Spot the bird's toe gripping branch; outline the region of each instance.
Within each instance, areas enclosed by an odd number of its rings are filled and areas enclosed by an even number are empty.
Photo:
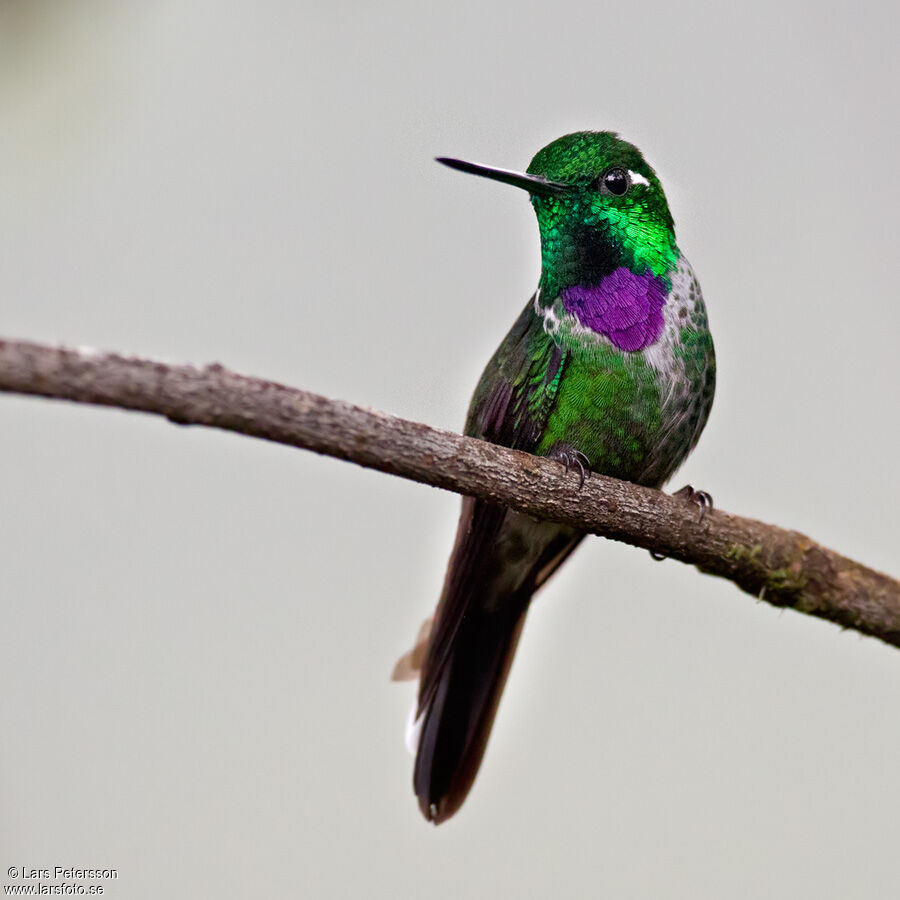
[[[585,480],[590,477],[592,471],[589,459],[584,453],[567,444],[556,444],[547,457],[563,464],[567,474],[570,468],[577,468],[580,476],[579,485],[579,491],[583,487]]]
[[[714,507],[713,498],[708,492],[701,490],[696,490],[689,484],[674,492],[673,496],[685,499],[699,507],[699,521],[702,522],[707,512],[712,511]]]
[[[712,495],[705,491],[701,490],[696,490],[689,484],[674,492],[672,496],[684,499],[691,503],[695,504],[699,509],[699,522],[702,522],[708,511],[712,511],[714,507]],[[651,558],[657,561],[662,561],[668,558],[664,555],[650,549]]]

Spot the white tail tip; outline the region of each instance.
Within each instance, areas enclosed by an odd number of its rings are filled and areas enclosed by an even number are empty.
[[[407,749],[411,755],[416,755],[422,728],[424,715],[416,716],[418,702],[414,700],[407,719],[405,730],[405,744]]]

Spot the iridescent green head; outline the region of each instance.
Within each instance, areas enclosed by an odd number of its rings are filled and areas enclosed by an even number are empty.
[[[636,273],[665,277],[677,265],[674,225],[660,181],[637,148],[610,132],[576,132],[553,141],[536,154],[524,174],[443,158],[438,160],[452,167],[524,188],[531,196],[541,233],[542,257],[541,290],[552,297],[571,285],[593,286],[622,265]]]

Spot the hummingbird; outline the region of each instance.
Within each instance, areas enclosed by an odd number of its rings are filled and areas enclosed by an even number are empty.
[[[582,131],[563,136],[539,150],[524,173],[441,157],[436,161],[455,169],[526,190],[536,214],[541,242],[541,271],[537,289],[485,368],[470,403],[464,434],[559,461],[582,484],[592,471],[658,489],[673,475],[697,442],[711,409],[715,383],[714,349],[699,283],[676,243],[674,224],[659,178],[637,148],[611,132]],[[487,501],[465,497],[443,587],[433,619],[422,628],[416,647],[396,664],[394,678],[419,677],[418,695],[407,736],[415,755],[413,786],[423,816],[437,825],[452,816],[462,805],[477,774],[532,596],[579,545],[585,533],[565,525],[543,522]],[[687,486],[679,493],[705,508],[710,496]]]

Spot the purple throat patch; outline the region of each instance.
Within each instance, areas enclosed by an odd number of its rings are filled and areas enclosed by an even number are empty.
[[[560,295],[565,311],[575,316],[581,325],[605,336],[619,349],[631,352],[642,350],[655,342],[662,333],[664,325],[663,309],[668,293],[665,281],[649,273],[638,275],[626,267],[619,267],[604,278],[599,284],[588,287],[577,285],[566,288]]]

